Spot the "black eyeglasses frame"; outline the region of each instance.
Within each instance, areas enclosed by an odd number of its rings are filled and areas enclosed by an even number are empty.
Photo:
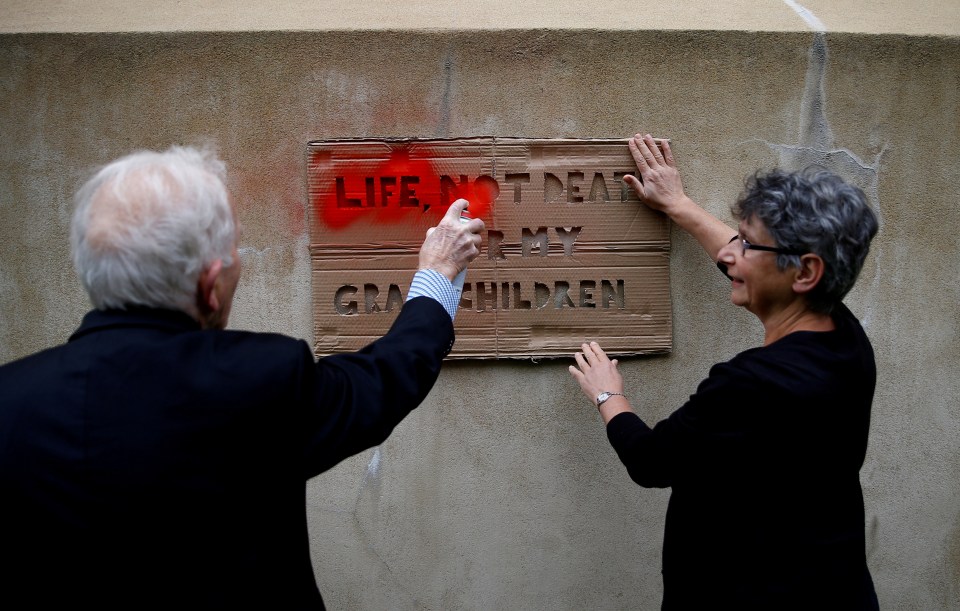
[[[739,234],[732,237],[728,243],[732,243],[738,239],[741,241],[742,251],[742,255],[745,255],[746,250],[754,250],[768,252],[773,252],[779,254],[793,256],[801,256],[807,252],[777,247],[758,245],[754,244],[743,238]]]
[[[742,238],[738,234],[732,237],[728,243],[732,243],[738,239],[741,241],[742,251],[741,256],[745,255],[746,250],[750,249],[754,250],[772,252],[785,255],[794,256],[801,256],[806,253],[794,250],[760,245],[755,245]],[[728,266],[723,262],[719,260],[716,263],[719,270],[729,279],[733,280],[732,276],[728,273]]]

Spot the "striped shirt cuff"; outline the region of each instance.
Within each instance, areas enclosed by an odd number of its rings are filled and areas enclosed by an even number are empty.
[[[416,297],[423,296],[429,297],[440,303],[450,316],[453,321],[459,304],[459,295],[452,283],[446,276],[432,269],[418,270],[413,278],[407,297],[408,301]]]

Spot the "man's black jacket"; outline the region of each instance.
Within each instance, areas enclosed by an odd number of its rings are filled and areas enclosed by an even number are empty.
[[[397,424],[426,397],[454,340],[449,314],[433,299],[421,297],[406,303],[390,332],[358,353],[338,355],[315,361],[306,342],[279,335],[231,331],[205,331],[183,313],[144,309],[89,313],[68,343],[0,367],[0,574],[5,608],[51,608],[64,603],[91,609],[194,608],[318,608],[323,606],[311,566],[305,512],[305,481],[353,454],[383,442]]]

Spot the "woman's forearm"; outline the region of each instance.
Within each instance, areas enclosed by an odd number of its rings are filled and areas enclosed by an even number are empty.
[[[672,221],[698,241],[713,261],[717,260],[720,249],[724,247],[737,232],[687,197],[682,202],[666,211]]]

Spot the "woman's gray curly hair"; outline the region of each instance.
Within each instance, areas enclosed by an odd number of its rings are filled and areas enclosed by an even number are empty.
[[[878,221],[862,190],[830,172],[820,168],[812,167],[799,172],[788,172],[777,169],[767,172],[759,172],[747,179],[744,191],[731,209],[735,218],[742,220],[753,218],[761,221],[780,248],[819,255],[825,264],[824,276],[808,297],[809,308],[827,314],[840,302],[853,286],[868,254],[871,241],[878,231]],[[800,256],[779,254],[777,260],[779,269],[800,265]]]

